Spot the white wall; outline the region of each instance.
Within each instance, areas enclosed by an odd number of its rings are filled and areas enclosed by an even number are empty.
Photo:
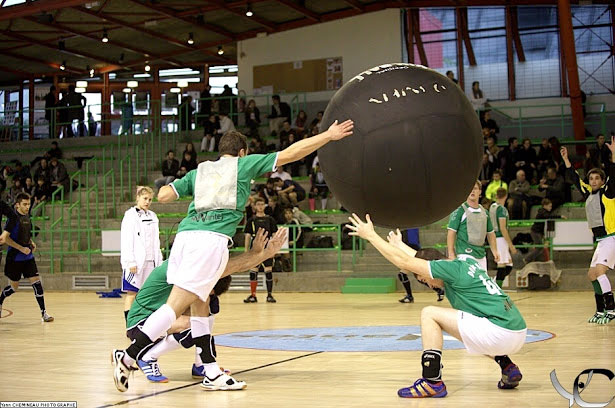
[[[358,16],[310,26],[238,42],[237,53],[239,83],[237,87],[249,95],[253,93],[253,66],[334,57],[342,57],[344,83],[360,72],[381,64],[395,62],[402,62],[402,35],[399,9],[389,9]],[[328,101],[336,91],[324,91],[309,94],[308,101]]]

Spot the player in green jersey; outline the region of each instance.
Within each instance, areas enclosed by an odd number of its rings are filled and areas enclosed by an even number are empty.
[[[422,364],[422,376],[412,386],[400,389],[397,395],[407,398],[442,397],[447,395],[446,387],[442,380],[441,363],[443,340],[442,330],[462,341],[469,353],[492,356],[502,369],[502,376],[498,383],[498,388],[504,389],[516,388],[523,375],[507,355],[518,352],[524,344],[527,330],[523,317],[512,301],[487,274],[477,261],[471,257],[465,260],[448,260],[436,250],[422,250],[418,253],[403,243],[399,230],[389,233],[388,242],[381,238],[375,231],[368,214],[364,223],[355,213],[350,218],[352,234],[367,240],[388,260],[402,270],[414,273],[418,279],[426,283],[431,287],[444,287],[447,298],[451,304],[452,308],[429,306],[424,308],[421,313],[421,332],[423,345]]]

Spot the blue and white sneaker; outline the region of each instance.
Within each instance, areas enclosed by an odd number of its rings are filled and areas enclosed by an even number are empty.
[[[167,377],[161,374],[159,366],[157,360],[146,361],[142,360],[138,360],[137,365],[146,376],[146,377],[150,382],[159,383],[166,383],[169,381]]]

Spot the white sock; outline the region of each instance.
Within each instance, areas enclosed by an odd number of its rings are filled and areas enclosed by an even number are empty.
[[[144,333],[153,341],[165,335],[167,331],[176,319],[175,311],[168,305],[164,304],[146,320],[141,330]]]
[[[606,293],[611,292],[611,285],[609,280],[606,274],[605,274],[598,276],[598,278],[597,279],[600,285],[603,294]]]
[[[222,374],[222,372],[220,368],[217,363],[218,362],[215,362],[213,363],[204,364],[206,377],[207,376],[209,379],[213,379]]]
[[[209,330],[209,334],[213,334],[213,330],[215,319],[215,314],[214,316],[213,314],[208,317]]]
[[[159,342],[146,353],[142,358],[142,360],[147,361],[157,360],[162,355],[177,349],[181,347],[180,343],[177,341],[173,335],[167,335],[163,340]]]
[[[209,317],[193,316],[190,318],[190,322],[192,334],[193,339],[199,337],[206,335],[211,334],[210,329]]]
[[[322,210],[325,210],[327,205],[327,198],[322,198],[321,200],[321,204]]]
[[[200,367],[204,365],[203,364],[197,347],[195,347],[195,361],[194,363],[196,367]]]

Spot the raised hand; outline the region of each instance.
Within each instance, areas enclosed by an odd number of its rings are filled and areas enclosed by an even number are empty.
[[[374,229],[374,226],[368,213],[366,216],[366,222],[363,222],[357,215],[353,213],[349,220],[352,223],[346,226],[352,231],[348,234],[354,236],[358,236],[361,238],[369,240],[369,239],[374,237],[374,235],[377,235]]]
[[[264,250],[266,245],[268,241],[267,236],[267,232],[263,228],[259,228],[252,242],[252,250],[258,253]]]
[[[280,228],[270,239],[268,244],[265,250],[268,258],[270,258],[280,251],[281,248],[287,240],[288,236],[288,228]]]
[[[388,242],[393,245],[397,247],[402,247],[400,246],[405,245],[402,240],[402,236],[400,230],[396,228],[396,231],[390,231],[387,237]]]
[[[354,124],[352,120],[347,120],[339,125],[337,120],[329,127],[328,132],[331,140],[339,140],[351,135],[353,130]]]
[[[615,136],[612,135],[611,138],[611,142],[609,143],[605,143],[605,144],[609,149],[611,153],[611,162],[615,163]]]

